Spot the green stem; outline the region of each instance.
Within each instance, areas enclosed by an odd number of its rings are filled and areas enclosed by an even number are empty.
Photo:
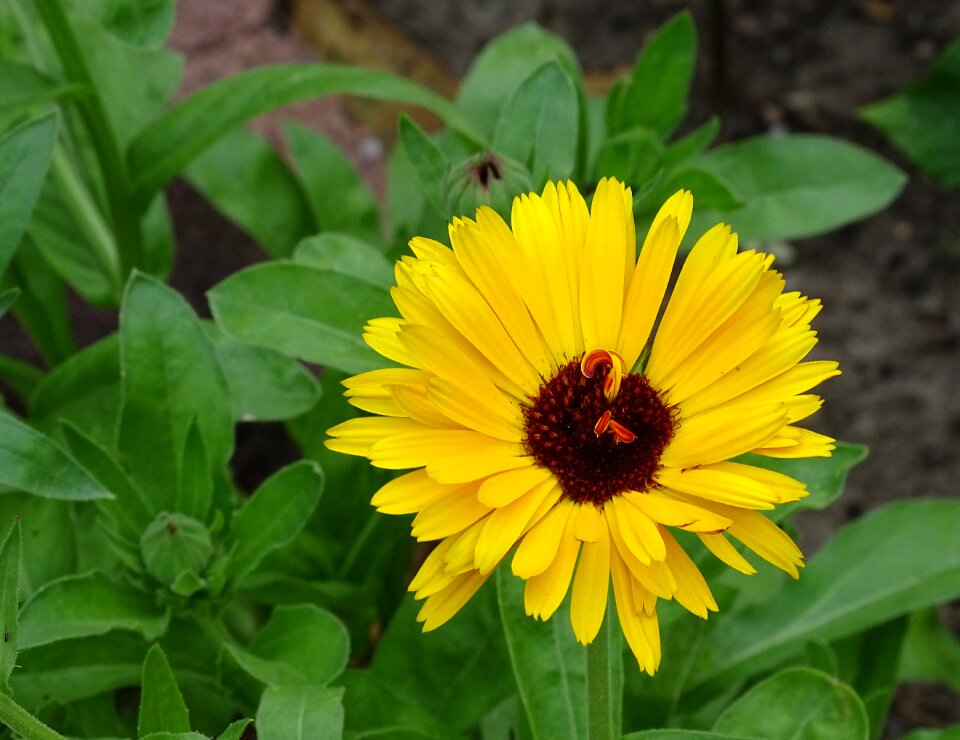
[[[610,628],[610,611],[608,607],[598,633],[594,639],[587,647],[587,662],[586,671],[588,740],[614,740],[614,711],[612,677]]]
[[[61,64],[67,80],[90,89],[90,93],[77,99],[77,105],[97,155],[103,175],[112,224],[120,249],[121,274],[125,275],[142,262],[142,237],[138,213],[131,197],[126,163],[96,86],[93,80],[73,29],[70,25],[60,0],[34,0]]]
[[[25,740],[64,740],[63,736],[53,730],[22,708],[9,696],[0,691],[0,721],[14,732]]]

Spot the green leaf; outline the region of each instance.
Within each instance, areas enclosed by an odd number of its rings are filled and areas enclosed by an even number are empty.
[[[695,203],[700,207],[714,209],[720,211],[728,211],[743,206],[743,202],[730,188],[729,184],[715,174],[707,171],[695,168],[685,168],[671,174],[662,187],[662,200],[666,200],[670,196],[682,188],[691,191]]]
[[[721,214],[710,209],[695,209],[695,221],[688,233],[698,235],[718,221],[727,221],[739,234],[742,241],[802,238],[823,233],[868,216],[886,207],[904,187],[905,176],[889,163],[858,146],[824,136],[799,134],[795,135],[757,137],[719,147],[691,161],[691,166],[712,173],[726,183],[746,203],[742,209]]]
[[[32,213],[46,176],[57,132],[57,117],[51,114],[22,124],[0,138],[0,272],[4,271],[18,247]]]
[[[132,533],[138,534],[150,522],[152,517],[142,495],[133,485],[124,471],[105,449],[70,422],[64,421],[62,430],[71,454],[93,477],[104,489],[114,495],[114,500],[101,503],[101,509],[109,517],[118,523],[123,522]],[[119,512],[119,519],[113,512]]]
[[[651,178],[658,169],[663,155],[663,146],[659,139],[651,130],[643,128],[633,128],[613,136],[606,140],[598,153],[595,167],[598,177],[614,177],[622,181],[639,187]]]
[[[274,258],[288,256],[299,241],[314,230],[309,207],[300,184],[274,148],[258,135],[241,127],[226,133],[190,163],[185,172],[186,179],[200,191],[227,218],[250,235]]]
[[[120,406],[119,345],[116,335],[111,335],[85,348],[51,371],[35,389],[29,400],[30,416],[37,427],[51,436],[61,435],[61,421],[68,421],[76,427],[82,427],[85,434],[104,448],[111,449],[115,446],[116,427]]]
[[[213,553],[213,544],[208,530],[202,523],[181,513],[162,512],[144,531],[140,541],[140,549],[144,564],[148,572],[164,585],[171,586],[183,573],[203,573]]]
[[[111,33],[132,46],[139,48],[154,48],[162,44],[173,29],[175,0],[137,0],[133,2],[126,0],[85,0],[84,7],[86,11],[96,16],[99,22]]]
[[[696,60],[696,34],[692,18],[688,10],[678,14],[662,26],[643,48],[630,75],[615,86],[608,101],[607,132],[613,135],[635,127],[644,127],[654,130],[661,139],[667,138],[682,120],[687,110],[687,98]]]
[[[325,686],[342,673],[346,666],[350,651],[349,638],[343,623],[328,611],[310,605],[278,606],[247,650],[229,644],[224,647],[247,673],[268,686]]]
[[[23,398],[28,398],[44,378],[43,373],[33,365],[15,358],[0,354],[0,377],[19,395]]]
[[[122,687],[138,684],[141,678],[142,666],[147,647],[142,637],[134,633],[120,631],[100,636],[63,641],[21,652],[18,658],[18,668],[11,677],[11,685],[18,701],[29,707],[55,702],[64,704],[94,696]]]
[[[719,118],[713,117],[705,124],[667,146],[664,153],[664,165],[669,168],[674,167],[686,160],[700,154],[714,141],[720,130]]]
[[[952,500],[900,501],[885,506],[845,527],[814,556],[798,581],[783,589],[780,593],[721,621],[704,637],[690,671],[690,687],[723,676],[762,669],[799,650],[809,639],[832,640],[859,632],[904,614],[960,596],[960,502]]]
[[[564,180],[573,176],[578,150],[580,113],[577,87],[570,74],[556,61],[551,61],[534,71],[515,91],[503,107],[493,141],[493,150],[525,164],[530,171],[536,189],[548,181]]]
[[[91,572],[83,575],[65,577],[52,582],[37,591],[21,610],[20,627],[20,646],[22,650],[72,638],[100,635],[115,629],[136,631],[148,639],[154,639],[165,631],[169,616],[158,611],[151,597],[122,582],[113,581],[101,572]]]
[[[0,411],[0,484],[48,498],[67,500],[87,500],[111,498],[111,494],[104,490],[58,446],[50,439],[7,413]]]
[[[12,526],[0,546],[0,630],[0,683],[5,691],[9,691],[9,679],[16,663],[19,638],[18,618],[19,612],[18,608],[20,587],[19,578],[21,563],[22,537],[19,517]]]
[[[586,652],[573,638],[567,621],[560,612],[544,623],[527,616],[523,607],[523,582],[500,569],[496,573],[499,609],[517,688],[533,738],[586,738]]]
[[[792,514],[800,511],[825,509],[839,498],[843,491],[849,471],[866,459],[870,449],[864,445],[838,442],[830,458],[778,459],[749,453],[740,457],[738,461],[782,473],[804,483],[809,495],[799,501],[778,506],[770,515],[776,521],[781,521]]]
[[[941,53],[927,77],[884,100],[860,109],[859,114],[861,118],[881,131],[914,162],[924,171],[948,188],[960,187],[960,86],[960,40],[955,40]]]
[[[575,80],[580,81],[580,72],[576,57],[566,42],[533,23],[526,23],[495,37],[476,57],[461,84],[457,98],[460,109],[479,129],[492,136],[503,108],[526,79],[539,68],[550,61],[558,61]]]
[[[342,688],[325,688],[313,686],[298,686],[294,687],[269,687],[264,691],[256,716],[255,724],[259,740],[313,740],[320,738],[335,740],[342,738],[344,720]]]
[[[298,245],[293,256],[295,262],[317,269],[327,270],[354,277],[368,283],[385,288],[391,287],[394,281],[392,264],[381,252],[363,241],[347,234],[335,233],[326,233],[306,238]]]
[[[246,344],[221,332],[215,324],[205,322],[204,327],[212,342],[229,390],[235,421],[275,421],[290,418],[306,412],[314,406],[320,397],[320,389],[317,380],[302,364],[286,356],[271,350]]]
[[[960,723],[947,728],[941,729],[916,730],[904,736],[902,740],[960,740]]]
[[[943,682],[960,693],[960,640],[943,622],[936,609],[928,609],[917,612],[911,616],[899,667],[899,680],[904,681],[932,681]]]
[[[190,733],[189,715],[168,660],[160,646],[156,643],[148,651],[143,664],[140,701],[137,725],[138,736],[142,738],[155,733]]]
[[[68,359],[76,350],[70,327],[70,319],[63,282],[47,263],[41,253],[28,235],[22,242],[9,265],[8,273],[13,285],[20,289],[21,294],[13,308],[13,313],[37,349],[47,365],[53,367]]]
[[[24,493],[7,492],[0,496],[0,522],[9,522],[20,516],[22,535],[22,566],[19,585],[21,603],[30,597],[38,588],[52,580],[76,572],[78,567],[78,535],[73,508],[64,502]]]
[[[292,121],[285,121],[283,129],[300,183],[305,192],[316,231],[338,231],[372,242],[380,242],[379,214],[376,199],[361,179],[352,163],[337,146],[318,133]]]
[[[456,736],[453,730],[436,720],[428,711],[428,705],[418,705],[402,701],[391,691],[392,687],[379,681],[372,670],[349,670],[343,675],[345,714],[345,729],[347,737],[356,739],[411,740],[447,738]]]
[[[172,510],[175,505],[181,471],[180,457],[191,425],[196,421],[208,452],[211,469],[216,471],[227,464],[233,445],[233,427],[229,396],[212,346],[191,308],[180,295],[154,278],[136,272],[128,282],[120,317],[120,350],[123,384],[123,404],[117,437],[117,445],[130,471],[131,479],[147,497],[154,512]]]
[[[231,562],[231,572],[235,580],[252,571],[269,552],[290,542],[303,527],[319,501],[323,489],[324,479],[322,469],[314,462],[304,460],[281,469],[261,485],[244,505],[234,516],[228,541],[234,547]]]
[[[214,484],[203,439],[196,423],[192,423],[189,428],[181,457],[182,465],[180,485],[174,510],[196,520],[205,520],[212,504],[214,492]]]
[[[780,738],[788,737],[800,740],[816,740],[820,738],[835,740],[865,740],[869,732],[868,719],[861,700],[851,688],[824,673],[807,668],[793,668],[779,672],[754,686],[723,713],[714,727],[716,731],[755,737]]]
[[[450,168],[449,159],[433,141],[425,134],[421,128],[406,115],[401,115],[398,121],[398,138],[407,160],[426,200],[440,216],[446,215],[447,211],[446,206],[445,188]]]
[[[481,139],[469,118],[447,100],[406,79],[382,71],[329,64],[291,64],[259,67],[218,81],[192,94],[169,110],[141,132],[128,151],[129,167],[134,176],[134,187],[143,200],[162,187],[194,158],[226,132],[252,117],[287,104],[330,94],[352,94],[370,98],[411,103],[432,111],[461,133],[472,139]]]
[[[423,633],[414,616],[420,607],[410,596],[396,612],[374,655],[372,667],[377,679],[404,702],[426,708],[442,723],[460,731],[470,727],[514,691],[509,659],[497,610],[495,589],[490,584],[475,595],[453,619],[436,632]],[[429,672],[419,668],[426,665],[430,666]]]
[[[387,291],[356,278],[329,270],[320,270],[289,262],[277,262],[250,267],[233,275],[213,288],[208,294],[211,310],[219,326],[226,332],[244,341],[269,348],[285,354],[352,373],[383,367],[388,363],[366,345],[361,336],[362,327],[367,319],[393,314],[395,309]]]
[[[230,725],[224,732],[217,736],[217,740],[240,740],[245,730],[252,720],[248,719],[240,719],[230,724]]]
[[[189,731],[185,732],[158,732],[147,735],[142,735],[139,740],[209,740],[208,737],[198,732]]]
[[[6,60],[0,60],[0,111],[12,111],[18,107],[25,107],[64,96],[82,94],[85,89],[74,85],[62,84],[43,74],[34,67]]]

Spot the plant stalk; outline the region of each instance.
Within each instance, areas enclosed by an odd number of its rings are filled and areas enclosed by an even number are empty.
[[[73,29],[66,16],[61,0],[34,0],[68,81],[89,88],[89,94],[80,97],[76,103],[97,155],[105,184],[110,216],[120,253],[121,275],[125,277],[131,269],[142,264],[142,235],[139,221],[140,215],[131,196],[125,159]]]
[[[64,740],[63,736],[53,730],[20,706],[7,694],[0,692],[0,721],[16,734],[26,740]]]
[[[587,691],[587,740],[615,740],[611,654],[610,625],[610,608],[606,612],[599,631],[595,638],[587,647],[586,685]]]

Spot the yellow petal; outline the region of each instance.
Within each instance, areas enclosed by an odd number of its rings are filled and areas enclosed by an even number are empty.
[[[726,529],[730,523],[729,519],[717,515],[702,508],[651,493],[642,493],[632,492],[622,496],[625,500],[637,507],[655,522],[693,532],[715,533]]]
[[[462,387],[441,378],[434,378],[428,385],[426,393],[433,406],[446,416],[467,427],[504,441],[521,442],[524,437],[524,423],[518,404],[506,402],[502,394],[490,394],[486,398],[473,393],[464,393]],[[489,405],[488,400],[494,400],[497,406]]]
[[[455,486],[440,484],[427,476],[425,471],[421,469],[400,476],[383,485],[372,497],[371,503],[378,511],[388,514],[407,514],[414,513],[448,496],[458,497],[471,488],[470,484]]]
[[[535,465],[530,466],[493,475],[481,484],[478,493],[478,499],[486,505],[492,508],[498,508],[508,505],[528,492],[538,485],[551,478],[553,474],[548,470]]]
[[[379,417],[359,417],[340,423],[327,431],[332,438],[325,441],[325,446],[335,451],[368,457],[373,446],[388,437],[411,432],[417,433],[428,431],[426,427],[407,418]]]
[[[531,523],[531,519],[546,499],[552,499],[554,503],[562,494],[560,487],[554,480],[550,479],[537,486],[509,505],[494,510],[489,516],[477,542],[475,561],[477,569],[483,573],[490,573],[520,538],[523,532]]]
[[[650,560],[661,561],[665,558],[666,552],[662,538],[656,525],[644,511],[630,504],[622,497],[614,497],[606,506],[613,505],[619,531],[627,548],[642,562],[646,563]]]
[[[627,642],[637,661],[640,669],[653,676],[660,662],[660,650],[659,632],[655,610],[651,617],[635,606],[638,600],[634,594],[634,588],[640,587],[633,579],[627,567],[621,558],[617,549],[613,548],[611,552],[611,574],[613,583],[616,607],[620,624]],[[642,623],[651,620],[657,633],[657,639],[652,642],[648,639]]]
[[[422,509],[413,520],[412,535],[419,541],[427,541],[438,540],[459,533],[487,515],[491,510],[477,501],[475,490],[466,489],[453,496],[447,496]]]
[[[403,365],[414,365],[413,359],[403,346],[399,343],[397,335],[403,320],[398,318],[389,317],[372,319],[364,327],[362,336],[365,342],[375,351],[386,358]]]
[[[574,516],[574,536],[583,543],[595,543],[603,536],[606,528],[603,521],[601,510],[591,503],[577,504]]]
[[[423,632],[430,632],[445,623],[457,613],[485,582],[488,576],[473,571],[456,577],[447,587],[427,598],[417,617],[417,621],[423,623]]]
[[[601,517],[602,535],[595,543],[584,543],[571,594],[571,622],[576,639],[583,645],[589,644],[595,637],[602,623],[607,603],[610,575],[610,538],[607,532],[605,523]]]
[[[659,483],[666,488],[692,495],[704,500],[713,501],[751,509],[773,509],[775,504],[780,502],[779,493],[754,477],[746,475],[736,463],[723,462],[707,466],[686,469],[662,468],[657,474]]]
[[[501,441],[471,430],[423,428],[421,424],[416,430],[393,434],[382,439],[371,446],[369,456],[373,464],[379,467],[396,469],[421,467],[442,458],[467,456],[502,455],[523,455],[523,448],[518,444]]]
[[[573,536],[573,517],[569,516],[553,562],[540,574],[530,577],[526,582],[524,597],[525,610],[528,615],[544,620],[549,619],[559,606],[567,592],[580,549],[582,543]]]
[[[667,557],[666,561],[673,574],[677,584],[677,588],[674,595],[678,602],[688,610],[706,620],[708,611],[718,611],[717,605],[704,578],[697,567],[683,549],[669,533],[661,531],[667,550]]]
[[[755,574],[756,570],[732,545],[723,534],[699,534],[698,536],[703,543],[716,557],[729,566],[745,574],[750,575]]]
[[[573,502],[566,500],[556,505],[549,513],[526,534],[517,549],[512,562],[512,570],[515,575],[527,580],[544,572],[555,560],[564,531],[571,516],[575,509]]]

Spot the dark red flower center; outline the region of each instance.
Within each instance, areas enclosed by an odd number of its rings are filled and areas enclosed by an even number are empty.
[[[540,465],[552,471],[559,481],[566,497],[578,503],[592,502],[598,507],[613,497],[628,491],[644,491],[654,486],[661,455],[674,434],[676,423],[674,408],[666,404],[644,375],[618,373],[609,354],[609,361],[595,361],[594,352],[583,359],[573,360],[541,387],[539,393],[523,410],[525,422],[525,447]],[[619,375],[619,388],[613,393],[615,375]]]

